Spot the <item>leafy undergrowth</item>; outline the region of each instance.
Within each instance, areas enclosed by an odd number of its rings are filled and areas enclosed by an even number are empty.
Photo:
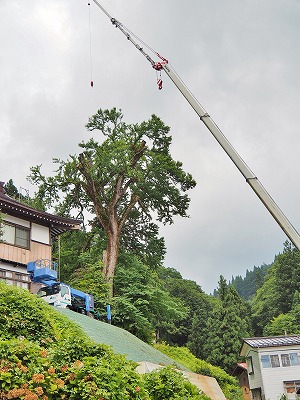
[[[0,399],[49,400],[55,399],[96,400],[121,400],[125,399],[154,400],[210,400],[172,367],[166,367],[148,374],[140,375],[135,371],[137,363],[127,360],[124,355],[115,354],[110,347],[91,341],[78,326],[46,304],[43,300],[37,298],[24,290],[0,283]]]
[[[240,388],[236,379],[227,373],[222,369],[218,367],[213,366],[205,361],[197,358],[190,352],[188,348],[184,347],[176,347],[170,346],[164,343],[156,344],[154,347],[160,351],[173,359],[193,372],[207,376],[214,377],[217,381],[223,392],[227,400],[242,400],[243,398],[242,392]]]

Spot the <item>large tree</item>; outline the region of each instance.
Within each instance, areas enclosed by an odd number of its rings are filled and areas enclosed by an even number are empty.
[[[232,372],[238,359],[242,338],[251,336],[250,319],[250,309],[238,294],[236,290],[233,286],[229,286],[223,276],[220,277],[218,292],[219,297],[206,324],[206,338],[203,347],[203,353],[205,360],[224,369],[228,372]]]
[[[114,108],[110,110],[99,110],[89,120],[86,126],[89,131],[100,131],[102,143],[93,138],[79,144],[82,151],[77,155],[71,155],[67,160],[53,159],[58,166],[54,176],[46,177],[42,175],[40,166],[32,167],[30,177],[31,181],[39,186],[38,195],[50,205],[59,204],[59,211],[64,214],[70,213],[72,209],[87,211],[95,217],[94,223],[106,235],[106,250],[104,258],[106,280],[112,283],[116,267],[121,236],[123,232],[127,232],[128,243],[132,246],[134,241],[137,247],[149,240],[149,231],[152,238],[159,232],[152,221],[154,217],[163,224],[172,223],[175,215],[186,217],[190,200],[186,192],[196,184],[191,175],[183,170],[181,162],[173,160],[170,149],[172,138],[169,134],[170,129],[155,115],[140,124],[125,124],[121,111]],[[152,248],[161,248],[161,243],[156,246],[152,243]]]

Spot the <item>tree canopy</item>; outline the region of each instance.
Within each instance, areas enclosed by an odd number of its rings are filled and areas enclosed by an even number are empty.
[[[58,166],[54,176],[46,177],[41,174],[41,166],[32,167],[30,180],[39,186],[37,197],[43,199],[48,206],[56,206],[58,211],[65,215],[77,210],[78,215],[83,215],[85,211],[94,216],[93,225],[103,232],[106,242],[106,252],[104,257],[106,281],[112,281],[115,272],[121,237],[122,244],[154,259],[161,261],[165,251],[163,240],[158,237],[158,229],[154,219],[163,224],[171,224],[175,215],[186,217],[190,200],[186,192],[197,184],[190,174],[185,172],[180,161],[175,161],[169,152],[172,138],[169,134],[170,129],[157,116],[152,115],[150,119],[139,124],[126,124],[123,120],[122,112],[114,108],[110,110],[99,110],[89,120],[86,126],[89,131],[99,131],[102,136],[100,142],[93,138],[79,144],[81,151],[78,155],[70,155],[67,160],[53,159]]]

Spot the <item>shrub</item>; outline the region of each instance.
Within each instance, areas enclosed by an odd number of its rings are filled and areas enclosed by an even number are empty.
[[[0,324],[1,328],[0,335],[0,339],[9,339],[19,337],[23,337],[29,340],[36,341],[45,341],[44,345],[57,341],[72,337],[76,337],[87,338],[83,331],[74,323],[64,316],[58,313],[43,300],[23,289],[0,282]]]
[[[21,289],[0,283],[0,321],[1,325],[0,340],[0,399],[45,400],[63,399],[84,400],[117,400],[121,399],[144,400],[182,399],[193,400],[204,400],[209,399],[202,394],[179,373],[168,368],[150,374],[144,378],[136,372],[136,363],[129,361],[122,355],[115,354],[110,347],[91,341],[81,330],[78,326],[56,311],[42,300]]]
[[[142,377],[135,372],[136,364],[126,360],[124,356],[115,355],[112,351],[101,349],[101,356],[84,357],[73,362],[67,364],[64,359],[56,359],[55,353],[27,340],[14,339],[0,342],[0,385],[1,389],[0,398],[5,399],[23,398],[27,400],[36,400],[40,397],[44,400],[61,398],[72,399],[108,400],[127,399],[140,399],[142,394],[146,400],[146,393],[142,387]]]
[[[156,348],[193,372],[204,375],[214,377],[217,381],[221,388],[225,396],[229,400],[243,400],[242,392],[235,378],[228,374],[222,369],[218,367],[213,366],[205,361],[198,359],[192,354],[188,348],[184,347],[176,347],[170,346],[164,343],[161,343],[154,346]]]
[[[150,373],[145,374],[144,379],[146,388],[152,400],[183,400],[181,399],[190,400],[209,400],[209,398],[200,391],[197,387],[193,385],[179,372],[175,370],[173,366],[169,366],[161,369],[156,370]]]

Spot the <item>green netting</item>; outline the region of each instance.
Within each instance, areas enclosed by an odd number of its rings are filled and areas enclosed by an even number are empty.
[[[176,364],[181,370],[188,370],[177,363],[172,359],[152,347],[125,330],[103,322],[94,319],[67,309],[61,309],[57,308],[57,310],[78,324],[87,335],[93,340],[98,343],[102,343],[111,346],[116,353],[126,355],[128,359],[138,362],[143,361],[164,365]]]

